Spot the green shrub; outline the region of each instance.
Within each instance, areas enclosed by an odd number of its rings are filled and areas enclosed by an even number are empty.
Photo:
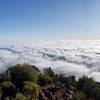
[[[50,77],[54,77],[54,73],[52,69],[50,67],[48,68],[44,68],[43,73],[45,75]]]
[[[23,88],[25,92],[24,93],[30,98],[37,98],[39,95],[40,88],[39,87],[37,84],[27,81],[25,82],[24,83],[24,88]]]
[[[81,92],[77,92],[73,95],[73,99],[71,100],[87,100],[86,97],[87,96],[83,93]]]
[[[16,97],[15,100],[28,100],[23,94],[19,93],[15,95],[17,96]]]
[[[21,88],[23,86],[23,82],[26,81],[30,81],[36,83],[37,79],[37,74],[36,69],[35,71],[31,65],[22,64],[24,65],[22,65],[18,64],[14,66],[9,69],[11,76],[12,80],[16,85],[17,87]]]
[[[11,75],[9,70],[8,70],[2,74],[1,75],[1,79],[5,81],[10,81],[11,79]]]
[[[5,82],[1,83],[2,96],[0,97],[3,97],[5,100],[6,97],[13,96],[15,95],[17,91],[16,92],[16,87],[15,86],[12,82],[8,81],[3,81]]]
[[[100,100],[100,88],[96,87],[93,89],[94,94],[93,92],[93,95],[95,99],[96,100]]]
[[[93,91],[96,86],[96,84],[93,80],[92,78],[84,77],[83,77],[79,79],[77,83],[77,89],[84,92],[87,96],[88,97],[92,97],[93,95]]]
[[[38,83],[40,86],[44,86],[51,83],[53,80],[51,77],[44,75],[40,74],[38,78]]]
[[[1,86],[2,88],[6,88],[15,87],[13,83],[10,81],[3,81],[5,82],[1,83]]]

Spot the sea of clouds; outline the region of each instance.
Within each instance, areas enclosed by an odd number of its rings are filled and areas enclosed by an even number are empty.
[[[2,72],[12,65],[20,63],[20,64],[27,63],[32,64],[39,68],[41,70],[46,67],[50,67],[55,71],[53,72],[62,74],[70,75],[74,75],[78,78],[83,76],[86,75],[86,76],[94,78],[94,80],[99,81],[100,83],[100,41],[98,40],[54,40],[50,41],[44,40],[46,41],[41,41],[23,42],[0,42],[0,72]]]

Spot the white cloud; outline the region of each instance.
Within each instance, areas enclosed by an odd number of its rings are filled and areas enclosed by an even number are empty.
[[[78,78],[84,75],[91,77],[93,77],[96,81],[100,81],[100,77],[99,79],[100,73],[100,41],[98,40],[61,40],[57,40],[55,41],[41,41],[28,43],[26,42],[22,43],[18,42],[8,43],[1,42],[0,45],[0,70],[1,72],[5,70],[6,70],[6,65],[7,67],[11,64],[24,63],[28,63],[36,65],[38,68],[42,70],[45,67],[52,67],[52,70],[53,68],[55,72],[60,73],[62,72],[63,73],[70,75],[74,75]]]

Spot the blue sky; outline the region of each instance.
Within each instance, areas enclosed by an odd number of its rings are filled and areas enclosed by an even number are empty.
[[[0,0],[0,39],[3,40],[17,40],[24,39],[29,40],[36,39],[61,38],[69,38],[67,39],[75,38],[79,39],[83,38],[88,39],[92,39],[100,38],[100,27],[99,29],[100,23],[100,0]]]

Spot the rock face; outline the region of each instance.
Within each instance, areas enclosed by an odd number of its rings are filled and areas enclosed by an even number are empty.
[[[61,83],[57,84],[54,84],[46,86],[41,88],[40,97],[41,98],[43,99],[41,100],[72,100],[72,96],[74,92],[73,93],[73,89],[70,88],[70,89],[66,87],[65,89],[65,85]]]

